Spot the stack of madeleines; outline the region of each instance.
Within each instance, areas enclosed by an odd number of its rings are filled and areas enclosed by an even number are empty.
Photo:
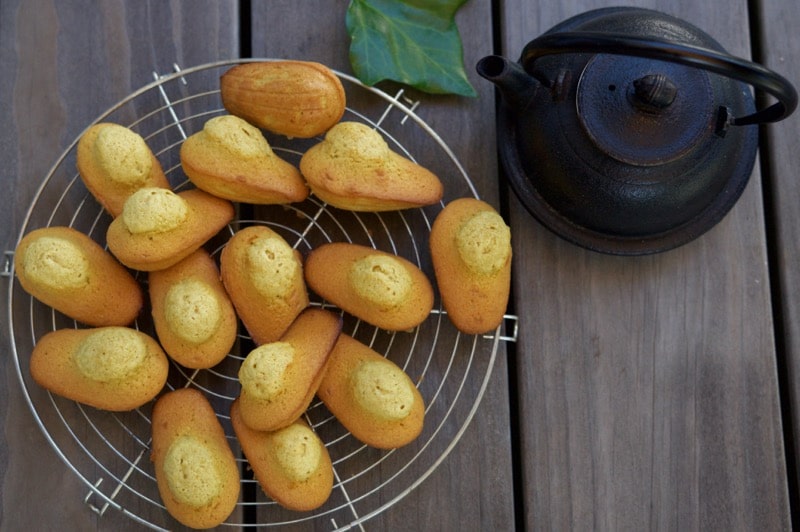
[[[285,204],[304,201],[309,194],[338,209],[377,212],[441,204],[444,186],[434,173],[390,149],[379,132],[362,123],[342,121],[346,96],[337,75],[321,64],[301,61],[243,63],[221,76],[221,100],[228,113],[213,117],[180,145],[181,167],[194,187],[175,192],[145,140],[131,129],[112,123],[96,123],[79,139],[76,167],[87,189],[112,217],[106,236],[107,249],[71,227],[44,227],[24,235],[15,252],[15,272],[22,288],[38,300],[80,323],[81,327],[54,330],[36,341],[29,364],[34,381],[55,394],[108,411],[133,410],[155,400],[152,415],[152,454],[159,491],[169,514],[188,527],[209,528],[224,522],[238,503],[240,482],[235,460],[214,409],[202,393],[194,389],[166,390],[169,359],[186,368],[212,368],[232,351],[240,323],[255,344],[239,367],[240,396],[231,404],[230,419],[243,453],[265,493],[286,508],[305,512],[323,505],[332,491],[333,470],[326,446],[301,417],[316,395],[355,438],[370,446],[389,450],[412,442],[422,431],[426,405],[414,382],[398,365],[342,331],[342,311],[388,332],[412,330],[429,316],[434,304],[434,284],[418,266],[394,253],[342,241],[321,245],[303,257],[277,233],[258,223],[234,232],[217,260],[204,247],[233,220],[236,203]],[[432,225],[429,242],[436,284],[449,319],[462,333],[479,334],[497,329],[504,317],[510,286],[511,245],[509,227],[488,203],[464,197],[446,204]],[[302,157],[298,169],[272,151],[263,131],[286,136],[319,139]],[[132,326],[149,301],[155,332],[151,337]],[[340,312],[310,305],[310,290]]]

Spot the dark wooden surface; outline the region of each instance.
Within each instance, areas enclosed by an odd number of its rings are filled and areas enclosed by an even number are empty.
[[[771,278],[777,327],[777,354],[785,401],[789,406],[783,418],[784,425],[791,437],[787,440],[788,464],[796,470],[789,481],[794,490],[797,486],[797,454],[800,449],[800,438],[796,435],[800,424],[800,326],[800,269],[796,266],[800,254],[800,188],[797,183],[797,144],[800,137],[800,121],[796,118],[769,127],[765,133],[765,150],[762,156],[767,168],[764,180],[766,205],[774,239],[770,256]],[[758,43],[765,62],[789,74],[796,87],[800,82],[800,55],[796,51],[800,45],[800,37],[794,29],[800,20],[800,5],[773,0],[764,0],[760,23],[761,38]],[[773,39],[776,34],[781,39]]]
[[[800,388],[800,275],[796,266],[800,237],[800,191],[797,175],[800,122],[797,116],[766,129],[760,157],[744,195],[724,221],[698,240],[668,253],[638,258],[618,258],[585,251],[559,239],[537,224],[503,185],[495,153],[494,90],[471,68],[479,58],[495,51],[515,59],[526,42],[568,17],[591,8],[617,4],[600,0],[504,0],[470,0],[458,14],[468,72],[480,96],[474,99],[409,94],[421,102],[418,112],[453,149],[483,197],[504,210],[512,227],[515,257],[511,313],[519,317],[518,341],[503,345],[479,411],[454,450],[417,489],[363,526],[369,530],[510,530],[516,528],[551,530],[789,530],[796,482],[797,392]],[[4,192],[0,197],[7,222],[0,227],[4,250],[13,250],[26,211],[43,176],[86,125],[115,102],[153,80],[152,72],[170,72],[174,62],[184,67],[248,55],[320,61],[349,73],[344,15],[347,2],[313,1],[92,2],[86,1],[5,0],[0,3],[0,155]],[[114,510],[99,517],[82,500],[88,491],[54,453],[28,411],[7,346],[0,361],[0,530],[137,530],[142,526]],[[685,18],[707,31],[734,55],[757,58],[795,82],[800,81],[800,4],[783,0],[701,2],[678,0],[637,0],[629,4],[658,9]],[[3,326],[3,343],[12,341]]]

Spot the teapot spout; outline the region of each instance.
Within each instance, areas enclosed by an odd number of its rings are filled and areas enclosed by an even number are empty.
[[[541,86],[539,82],[525,71],[522,66],[503,57],[495,55],[491,55],[483,58],[477,63],[476,68],[478,74],[496,85],[506,103],[514,109],[521,110],[527,106],[536,90]]]

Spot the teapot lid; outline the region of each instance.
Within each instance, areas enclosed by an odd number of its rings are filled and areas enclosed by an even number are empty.
[[[562,22],[526,46],[518,63],[500,62],[493,56],[480,61],[477,72],[493,82],[506,67],[524,71],[529,88],[506,90],[498,117],[498,152],[513,189],[530,213],[553,232],[578,245],[603,253],[638,255],[668,250],[693,240],[718,223],[741,196],[752,172],[758,144],[758,128],[749,124],[782,119],[795,109],[798,95],[785,79],[761,67],[728,55],[710,36],[684,21],[656,11],[637,8],[607,8],[590,11]],[[747,82],[777,97],[779,102],[758,112]],[[506,92],[522,93],[506,99]]]

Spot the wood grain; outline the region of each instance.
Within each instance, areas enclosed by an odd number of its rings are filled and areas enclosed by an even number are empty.
[[[786,427],[793,430],[790,450],[796,458],[800,445],[797,431],[800,426],[800,372],[800,273],[796,265],[800,252],[800,188],[797,177],[797,144],[800,137],[800,122],[796,113],[780,123],[767,126],[763,131],[762,157],[769,173],[765,177],[769,221],[774,232],[772,246],[773,271],[777,273],[773,280],[775,303],[779,310],[777,318],[780,333],[778,357],[785,372],[790,418],[785,421]],[[796,52],[800,47],[800,36],[796,30],[800,21],[800,4],[775,0],[763,0],[757,4],[759,13],[758,42],[763,55],[761,61],[768,67],[783,75],[797,88],[800,83],[800,58]],[[798,471],[794,470],[790,483],[796,486]]]
[[[19,2],[14,0],[0,4],[0,39],[3,75],[0,81],[0,106],[6,119],[0,143],[0,155],[4,163],[5,192],[0,200],[7,220],[1,227],[4,250],[13,250],[22,221],[40,183],[56,160],[82,130],[106,109],[140,87],[153,81],[153,72],[171,73],[173,64],[190,65],[238,55],[237,5],[234,1],[181,3],[143,2],[57,2],[42,0]],[[8,350],[0,360],[0,423],[4,442],[0,449],[1,494],[0,529],[44,529],[107,530],[141,529],[141,525],[111,508],[100,518],[82,500],[90,490],[65,466],[45,440],[25,403]],[[163,511],[148,504],[131,510],[151,513],[152,519],[165,523]],[[6,346],[10,341],[7,328],[3,328],[2,337]],[[8,300],[5,282],[2,289],[3,300]],[[8,319],[5,304],[2,310],[4,324]],[[88,501],[98,506],[104,502],[95,498]],[[98,469],[97,478],[105,475]]]
[[[619,259],[581,250],[554,237],[532,220],[516,201],[512,201],[512,226],[516,238],[515,271],[528,273],[516,276],[517,309],[522,331],[516,369],[520,393],[522,428],[523,509],[529,529],[598,529],[602,530],[788,528],[789,514],[782,440],[759,173],[757,169],[742,199],[721,223],[701,238],[681,248],[657,256]],[[504,53],[515,58],[525,43],[564,18],[590,8],[612,5],[601,0],[557,3],[505,2],[502,15]],[[633,4],[663,10],[699,24],[735,55],[748,55],[746,2],[732,2],[722,11],[707,3],[656,1]]]

